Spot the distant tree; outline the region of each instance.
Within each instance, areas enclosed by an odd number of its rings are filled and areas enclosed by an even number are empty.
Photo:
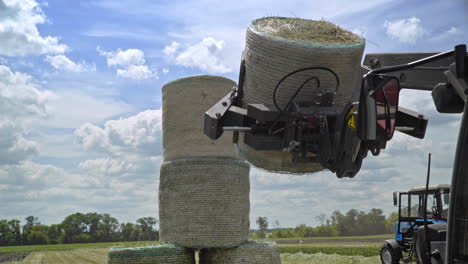
[[[281,228],[281,226],[279,220],[275,220],[273,224],[273,227],[276,228]]]
[[[258,217],[256,221],[256,222],[258,226],[257,236],[260,238],[265,238],[268,227],[268,221],[267,217]]]
[[[108,214],[102,214],[101,216],[101,220],[98,225],[97,237],[99,242],[107,242],[116,241],[118,237],[119,224],[117,219],[116,219]]]
[[[26,222],[25,226],[33,226],[42,224],[38,221],[38,217],[33,216],[29,216],[25,218]]]
[[[23,225],[22,240],[23,244],[27,245],[31,245],[29,244],[33,243],[28,241],[29,235],[31,231],[33,226],[40,225],[40,222],[38,221],[38,217],[33,216],[29,216],[25,218],[26,222],[24,226]]]
[[[48,235],[50,244],[58,244],[63,243],[64,235],[64,233],[61,225],[53,224],[50,226],[49,226],[47,235]]]
[[[306,229],[308,229],[306,225],[304,224],[300,224],[302,225],[297,226],[294,230],[295,233],[297,237],[298,237],[302,238],[306,236],[308,230]]]
[[[395,229],[395,224],[398,220],[398,212],[392,212],[386,220],[385,223],[386,229],[386,233],[393,233]]]
[[[12,238],[12,234],[10,230],[10,227],[7,220],[0,220],[0,246],[7,246]]]
[[[156,229],[156,226],[158,222],[156,218],[150,217],[144,217],[137,220],[137,227],[139,230],[140,239],[138,240],[146,240],[151,241],[160,239],[159,238],[159,234]]]
[[[44,245],[49,243],[49,241],[48,237],[44,232],[31,230],[27,235],[26,237],[27,239],[27,243],[30,245]]]
[[[85,239],[79,235],[83,234],[88,231],[88,229],[87,220],[85,215],[81,213],[75,213],[68,216],[62,221],[61,226],[63,229],[64,234],[63,239],[63,243],[79,243],[78,240],[81,241]],[[89,235],[86,236],[88,236],[87,241],[88,243],[89,241]]]
[[[132,235],[135,231],[136,230],[136,226],[132,223],[122,223],[120,229],[123,241],[133,241],[132,239]],[[137,238],[136,241],[138,238],[137,236]]]
[[[21,245],[23,244],[22,237],[20,221],[15,219],[8,221],[8,223],[12,238],[12,240],[10,240],[9,245]]]
[[[316,215],[315,219],[320,222],[320,225],[323,226],[327,223],[327,218],[326,214],[321,214],[317,216]]]

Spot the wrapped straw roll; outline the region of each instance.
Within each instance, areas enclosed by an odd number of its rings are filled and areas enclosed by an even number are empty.
[[[224,133],[222,137],[217,140],[212,140],[203,133],[204,113],[232,90],[236,83],[223,77],[204,75],[202,76],[194,76],[182,78],[165,84],[162,89],[163,114],[163,153],[164,161],[171,161],[179,159],[201,157],[227,157],[236,158],[236,153],[235,148],[232,142],[232,133]]]
[[[281,262],[280,255],[277,247],[275,243],[247,243],[237,248],[231,249],[203,249],[200,253],[200,264],[280,264]]]
[[[136,247],[132,248],[114,248],[109,251],[108,256],[108,264],[195,264],[195,256],[193,250],[188,249],[177,245],[163,245],[159,246]]]
[[[172,243],[192,248],[225,247],[235,247],[247,241],[249,230],[249,211],[250,207],[249,194],[250,190],[249,175],[249,165],[245,162],[237,159],[215,158],[204,158],[200,159],[188,159],[162,163],[161,167],[159,195],[160,241]]]
[[[277,105],[282,109],[301,85],[311,77],[317,77],[320,82],[320,87],[315,80],[306,83],[295,99],[306,100],[319,106],[324,92],[334,93],[331,107],[326,110],[339,113],[347,103],[357,98],[359,90],[359,76],[361,60],[365,46],[362,38],[331,23],[324,21],[317,21],[295,18],[268,17],[253,21],[247,31],[246,45],[243,56],[245,61],[244,92],[243,104],[260,103],[273,105],[273,96],[274,88],[281,79],[291,72],[308,67],[325,67],[335,72],[339,79],[339,88],[333,74],[323,70],[308,70],[300,72],[286,79],[279,87],[276,93]],[[297,173],[315,172],[323,169],[319,164],[292,164],[290,153],[279,151],[257,151],[245,145],[241,139],[238,147],[240,155],[256,166],[267,170]]]

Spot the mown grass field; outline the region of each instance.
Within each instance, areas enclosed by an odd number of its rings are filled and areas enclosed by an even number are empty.
[[[335,238],[327,239],[323,238],[319,238],[310,243],[303,240],[303,244],[279,244],[283,264],[312,264],[351,263],[356,264],[379,263],[379,253],[381,242],[374,241],[380,237],[372,236],[370,237]],[[22,262],[0,262],[2,264],[6,263],[10,264],[14,263],[29,264],[61,264],[65,263],[74,264],[106,264],[108,249],[114,247],[130,247],[154,245],[158,243],[153,241],[146,242],[99,243],[83,244],[46,245],[26,246],[0,247],[0,254],[12,254],[13,257],[16,252],[31,252]],[[389,236],[382,236],[383,240]],[[366,238],[370,241],[365,243]]]

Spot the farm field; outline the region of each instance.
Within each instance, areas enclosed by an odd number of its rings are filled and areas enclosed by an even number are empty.
[[[378,242],[374,241],[380,237],[371,237],[335,238],[330,239],[320,238],[312,240],[302,240],[303,244],[296,244],[288,243],[279,245],[283,264],[312,264],[351,263],[356,264],[379,263],[379,258],[378,256],[381,242],[389,236],[384,237]],[[157,242],[151,241],[144,242],[100,243],[47,245],[0,247],[0,263],[3,264],[50,264],[58,264],[62,263],[77,264],[107,264],[107,250],[112,247],[128,247],[145,246],[157,244]],[[10,256],[9,262],[5,256]]]

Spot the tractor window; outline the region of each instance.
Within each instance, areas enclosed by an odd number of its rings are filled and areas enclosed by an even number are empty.
[[[416,194],[412,194],[411,196],[410,194],[410,204],[409,217],[421,217],[422,213],[421,211],[422,209],[421,204],[421,200],[422,196]]]
[[[442,217],[443,219],[447,219],[448,217],[449,203],[450,199],[449,194],[448,192],[441,194],[442,206]]]
[[[433,218],[437,216],[441,217],[439,210],[437,206],[437,199],[435,198],[435,194],[430,194],[428,195],[427,204],[427,214],[428,218]],[[422,206],[424,204],[424,200],[422,200],[421,202]],[[424,198],[424,195],[420,197]]]
[[[400,194],[400,204],[401,216],[404,217],[408,217],[409,215],[409,209],[408,205],[409,205],[408,195],[406,194]]]

